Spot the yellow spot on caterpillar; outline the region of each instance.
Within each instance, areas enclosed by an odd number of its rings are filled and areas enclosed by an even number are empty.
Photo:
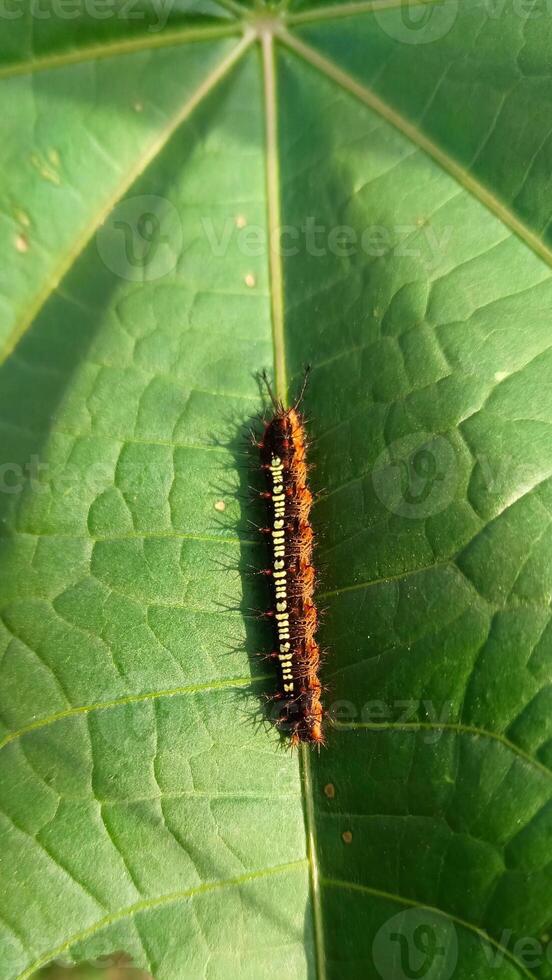
[[[329,799],[335,799],[335,786],[331,783],[327,783],[324,788],[324,792],[325,796]]]
[[[225,504],[224,500],[217,500],[214,504],[214,508],[219,512],[224,512],[226,508],[226,504]]]
[[[246,226],[247,222],[245,216],[241,215],[237,215],[235,218],[235,224],[238,229],[242,229]]]
[[[255,276],[251,273],[247,273],[244,279],[245,284],[249,288],[253,288],[256,284],[256,280]]]
[[[351,831],[344,831],[341,836],[342,836],[342,839],[345,844],[349,844],[352,842],[353,836]]]

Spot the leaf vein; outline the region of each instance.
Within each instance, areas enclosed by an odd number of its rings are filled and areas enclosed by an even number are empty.
[[[289,863],[263,869],[232,878],[206,883],[195,887],[144,899],[132,905],[109,914],[86,929],[72,935],[64,942],[40,956],[36,961],[18,975],[17,980],[28,980],[42,966],[70,950],[77,942],[82,942],[113,924],[141,913],[173,903],[185,901],[198,895],[226,888],[239,887],[243,884],[270,876],[298,870],[306,866],[307,862],[305,858]]]

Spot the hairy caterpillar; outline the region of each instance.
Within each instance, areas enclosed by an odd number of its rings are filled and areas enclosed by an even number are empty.
[[[298,409],[305,385],[295,405],[287,409],[275,398],[265,375],[263,375],[274,409],[273,416],[264,424],[264,432],[257,443],[268,488],[261,493],[268,509],[268,525],[260,530],[268,540],[271,563],[263,572],[270,581],[272,606],[266,614],[274,624],[274,648],[269,656],[277,665],[278,689],[274,699],[279,705],[277,724],[289,735],[293,746],[303,742],[324,745],[323,727],[322,688],[319,677],[320,649],[316,639],[318,616],[314,595],[316,575],[313,560],[314,537],[310,521],[310,514],[313,498],[308,486],[307,439],[303,417]]]

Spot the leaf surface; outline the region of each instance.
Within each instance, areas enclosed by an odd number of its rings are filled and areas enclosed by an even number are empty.
[[[100,22],[81,9],[78,29],[55,15],[30,29],[28,16],[0,49],[9,139],[4,142],[2,316],[0,554],[1,786],[2,978],[27,977],[52,960],[83,963],[122,949],[157,978],[410,977],[469,980],[552,976],[547,936],[552,916],[550,873],[550,630],[552,481],[549,314],[552,296],[546,192],[548,86],[543,30],[508,7],[494,18],[479,0],[420,9],[360,4],[251,12],[232,3],[174,7],[162,31],[123,15]],[[265,560],[249,523],[258,513],[245,499],[252,477],[241,445],[246,419],[262,407],[255,372],[273,364],[280,394],[295,392],[307,361],[314,366],[306,402],[312,437],[325,669],[332,719],[325,751],[291,756],[259,716],[258,695],[273,686],[265,663],[250,655],[270,642],[254,613],[264,596],[245,573]]]

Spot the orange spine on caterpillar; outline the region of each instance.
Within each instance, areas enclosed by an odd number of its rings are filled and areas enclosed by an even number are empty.
[[[307,375],[298,399],[292,408],[286,409],[273,395],[267,377],[263,375],[274,409],[271,419],[265,423],[264,432],[258,444],[262,468],[266,474],[268,489],[262,495],[268,506],[269,524],[263,531],[269,540],[271,567],[266,572],[271,585],[272,608],[267,613],[274,623],[275,649],[271,656],[277,663],[279,687],[274,699],[280,704],[277,725],[290,735],[292,747],[302,742],[319,745],[324,744],[323,727],[322,688],[319,677],[320,649],[316,640],[318,617],[314,594],[316,576],[313,561],[314,538],[309,518],[313,498],[308,486],[307,439],[303,418],[298,408],[304,392]]]

